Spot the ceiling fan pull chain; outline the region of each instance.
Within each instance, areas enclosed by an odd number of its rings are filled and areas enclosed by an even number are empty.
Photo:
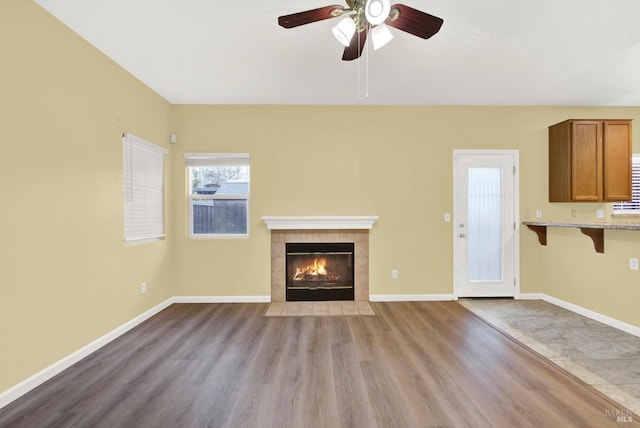
[[[360,61],[357,61],[357,85],[358,89],[357,100],[360,103],[362,101],[361,92],[361,72]],[[357,32],[358,44],[358,46],[362,46],[360,44],[360,32]]]
[[[365,98],[369,99],[369,51],[370,51],[369,47],[370,43],[367,43],[367,46],[365,46],[366,51],[365,52]]]

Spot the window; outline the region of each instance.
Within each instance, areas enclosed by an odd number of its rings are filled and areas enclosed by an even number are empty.
[[[123,145],[123,172],[124,194],[124,240],[128,243],[164,238],[164,156],[168,153],[166,149],[130,134],[124,134],[122,139]]]
[[[248,215],[250,175],[249,155],[242,153],[185,153],[188,181],[189,236],[193,238],[248,238]]]
[[[640,154],[634,154],[632,160],[632,201],[626,202],[617,202],[613,203],[613,216],[640,216]]]

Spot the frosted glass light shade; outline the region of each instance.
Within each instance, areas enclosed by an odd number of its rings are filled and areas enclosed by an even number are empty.
[[[386,20],[389,15],[391,6],[390,0],[367,0],[365,7],[365,16],[367,21],[372,25],[376,25],[381,24]]]
[[[335,26],[331,29],[334,36],[338,41],[340,43],[346,47],[350,45],[351,40],[356,30],[356,25],[354,21],[351,17],[347,17],[342,20]]]
[[[382,47],[392,40],[394,36],[389,29],[387,25],[381,24],[374,27],[371,31],[371,38],[374,51]]]

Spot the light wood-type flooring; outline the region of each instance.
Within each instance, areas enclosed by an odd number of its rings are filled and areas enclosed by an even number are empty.
[[[367,427],[575,427],[640,426],[637,416],[624,414],[620,405],[494,328],[456,302],[371,303],[378,316],[264,317],[268,304],[175,304],[0,411],[0,427],[264,427]]]

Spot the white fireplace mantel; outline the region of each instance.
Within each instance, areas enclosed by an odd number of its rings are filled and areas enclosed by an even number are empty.
[[[262,219],[270,230],[285,230],[308,229],[320,230],[325,229],[372,229],[375,222],[379,216],[263,216]]]

